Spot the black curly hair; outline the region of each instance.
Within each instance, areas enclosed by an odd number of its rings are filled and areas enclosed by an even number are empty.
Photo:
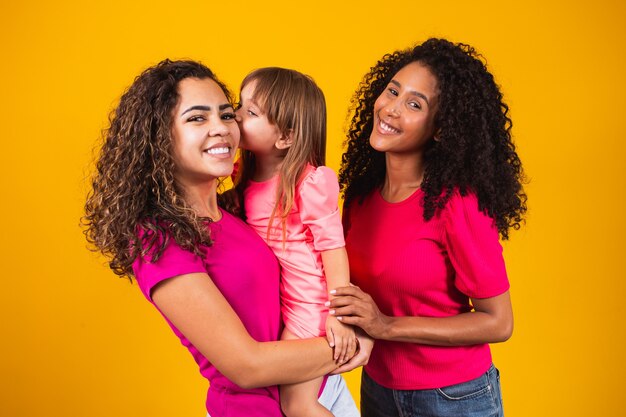
[[[350,124],[346,141],[347,149],[342,158],[339,180],[347,206],[356,199],[360,201],[373,190],[382,187],[386,173],[385,154],[373,149],[369,142],[373,127],[374,104],[395,74],[409,63],[418,62],[427,67],[437,79],[439,92],[438,108],[434,118],[438,141],[430,140],[424,152],[425,174],[421,187],[424,193],[424,219],[429,220],[446,204],[456,189],[464,196],[470,191],[477,195],[480,210],[492,217],[502,238],[508,239],[509,228],[519,229],[526,211],[526,195],[523,189],[524,173],[511,136],[512,122],[508,115],[509,108],[503,101],[502,95],[482,57],[469,45],[452,43],[446,40],[432,38],[415,47],[385,55],[364,77],[352,99]]]

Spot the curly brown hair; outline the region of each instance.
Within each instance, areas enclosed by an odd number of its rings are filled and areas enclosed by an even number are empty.
[[[425,173],[421,187],[424,192],[424,219],[429,220],[446,204],[456,188],[463,196],[472,191],[477,196],[480,210],[492,217],[502,238],[507,240],[509,228],[519,229],[526,211],[526,195],[523,189],[524,176],[521,162],[516,152],[511,133],[512,122],[508,115],[509,109],[492,75],[487,69],[482,57],[469,45],[452,43],[446,40],[432,38],[416,47],[387,54],[366,74],[353,97],[351,111],[352,118],[348,132],[347,149],[343,156],[339,179],[347,206],[355,200],[360,201],[373,190],[382,186],[386,173],[385,154],[373,149],[369,142],[373,127],[374,104],[396,73],[411,62],[419,62],[428,68],[437,80],[439,91],[439,106],[434,119],[438,140],[430,140],[424,153]]]
[[[200,246],[212,244],[204,219],[197,216],[184,199],[182,189],[174,178],[175,164],[172,155],[172,114],[179,99],[178,85],[185,78],[212,79],[221,87],[230,103],[234,102],[231,93],[209,68],[200,63],[186,60],[172,61],[166,59],[143,71],[123,95],[118,106],[109,116],[109,128],[103,132],[103,142],[96,165],[96,172],[92,180],[92,187],[85,205],[85,215],[81,220],[87,240],[93,246],[93,250],[99,251],[109,258],[109,266],[117,275],[128,276],[132,281],[132,265],[137,256],[144,256],[149,253],[153,262],[159,259],[168,243],[168,239],[172,238],[183,248],[200,255]]]

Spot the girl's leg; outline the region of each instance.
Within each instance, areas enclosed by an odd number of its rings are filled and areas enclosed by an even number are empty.
[[[318,400],[325,408],[329,409],[334,416],[339,417],[361,417],[360,413],[348,388],[344,378],[340,375],[332,375],[328,377],[322,393]]]
[[[334,415],[318,402],[318,393],[324,378],[320,377],[313,380],[298,384],[284,385],[280,385],[280,397],[282,410],[287,417],[323,417],[331,417]]]
[[[282,410],[287,417],[333,417],[333,414],[318,402],[318,394],[324,377],[320,377],[313,380],[296,384],[280,385],[280,400]],[[282,335],[282,340],[297,339],[298,337],[285,328]]]

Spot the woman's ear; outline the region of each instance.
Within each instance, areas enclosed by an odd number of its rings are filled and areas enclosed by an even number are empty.
[[[290,130],[285,133],[282,133],[277,141],[276,140],[275,146],[277,149],[282,150],[288,149],[292,144],[293,142],[293,130]]]
[[[439,142],[441,141],[441,130],[440,128],[436,130],[433,136],[434,141]]]

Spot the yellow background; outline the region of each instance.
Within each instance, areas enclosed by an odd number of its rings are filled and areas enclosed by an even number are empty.
[[[0,110],[1,273],[0,416],[203,416],[206,385],[193,361],[152,306],[143,299],[137,288],[111,274],[101,257],[87,251],[79,223],[93,161],[92,150],[109,113],[123,91],[140,71],[164,58],[192,58],[208,64],[235,91],[244,74],[256,67],[272,65],[291,67],[312,75],[326,93],[329,110],[329,166],[338,169],[347,104],[362,75],[384,54],[436,35],[471,44],[484,54],[511,107],[515,137],[528,177],[529,212],[527,225],[504,244],[516,317],[516,328],[512,340],[493,347],[496,364],[501,368],[506,416],[624,416],[621,394],[626,367],[624,357],[626,297],[624,268],[625,204],[625,38],[626,4],[616,0],[577,1],[471,2],[442,1],[311,2],[113,1],[3,2],[0,8],[1,93]],[[358,371],[347,376],[352,392],[358,397]]]

